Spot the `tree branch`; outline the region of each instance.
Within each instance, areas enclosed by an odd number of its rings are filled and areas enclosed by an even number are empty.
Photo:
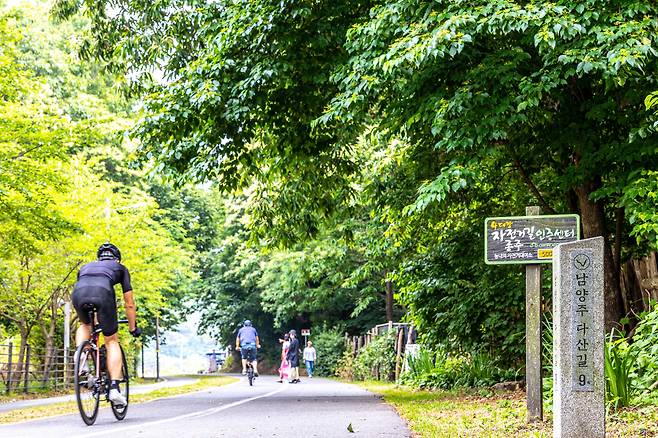
[[[40,148],[44,147],[47,143],[42,143],[31,148],[27,149],[12,157],[10,157],[10,160],[15,160],[19,159],[28,154]]]
[[[52,292],[46,301],[41,305],[36,313],[37,316],[40,316],[47,304],[48,304],[54,299],[56,295],[60,290],[63,285],[70,276],[78,267],[82,262],[78,260],[71,268],[65,276],[61,281],[59,285],[53,288]]]
[[[549,205],[541,194],[532,180],[528,174],[525,171],[519,160],[515,158],[515,165],[525,183],[534,195],[544,211],[548,213],[555,213],[555,210]]]

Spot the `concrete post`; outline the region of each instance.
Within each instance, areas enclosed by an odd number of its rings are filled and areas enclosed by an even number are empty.
[[[553,260],[553,274],[554,362],[553,366],[554,388],[553,438],[605,438],[605,403],[604,354],[605,331],[604,323],[604,237],[597,237],[580,241],[558,245],[554,251]]]

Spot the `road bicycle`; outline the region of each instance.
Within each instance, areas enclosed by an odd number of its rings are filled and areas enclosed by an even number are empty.
[[[117,420],[124,420],[128,409],[129,393],[129,376],[126,358],[122,348],[122,376],[119,382],[119,390],[126,400],[126,405],[118,406],[108,400],[111,382],[106,362],[106,345],[98,346],[99,336],[102,330],[96,319],[96,308],[92,306],[84,309],[89,313],[89,320],[94,322],[90,340],[83,342],[75,351],[74,382],[76,399],[80,414],[84,422],[88,425],[93,425],[98,415],[100,399],[104,397],[105,401],[110,402],[112,411]],[[127,320],[119,320],[118,323],[127,323]]]

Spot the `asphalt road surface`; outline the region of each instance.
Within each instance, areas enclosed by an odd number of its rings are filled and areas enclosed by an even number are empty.
[[[325,379],[305,379],[299,384],[277,384],[274,376],[263,376],[256,379],[254,386],[250,387],[243,377],[238,383],[190,394],[160,399],[141,404],[131,405],[124,421],[116,421],[109,408],[102,408],[95,425],[90,427],[86,426],[77,414],[0,426],[0,437],[20,438],[25,437],[49,438],[66,437],[155,437],[159,438],[254,437],[410,437],[411,433],[392,408],[375,395],[355,386]],[[348,431],[350,424],[353,432]]]
[[[189,377],[174,376],[165,378],[161,382],[155,383],[150,383],[131,386],[130,391],[131,394],[141,394],[151,392],[160,389],[188,385],[196,382],[200,379]],[[4,412],[12,410],[58,403],[69,401],[75,401],[75,395],[71,393],[72,394],[56,397],[51,397],[47,398],[13,401],[0,404],[0,412]]]

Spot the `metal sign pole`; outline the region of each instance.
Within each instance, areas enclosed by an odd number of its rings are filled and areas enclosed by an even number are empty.
[[[160,349],[159,330],[159,316],[156,316],[156,382],[160,380],[160,372],[159,353]]]
[[[70,327],[71,305],[70,301],[64,304],[64,362],[63,369],[64,367],[64,380],[65,386],[68,382],[68,378],[69,372],[68,368],[69,362],[70,335]]]

